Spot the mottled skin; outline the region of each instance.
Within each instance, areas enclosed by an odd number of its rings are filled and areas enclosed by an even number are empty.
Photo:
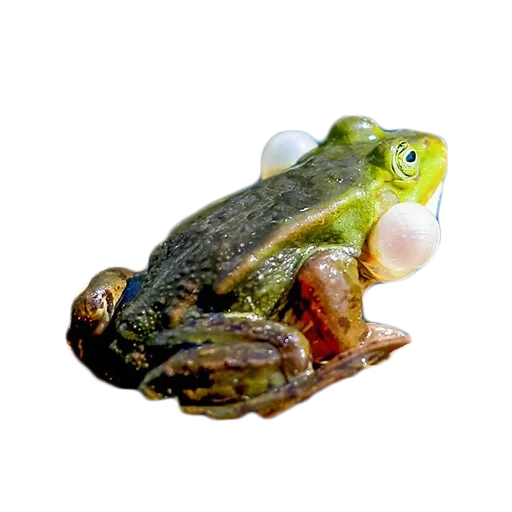
[[[364,244],[371,227],[396,202],[413,201],[425,204],[445,176],[447,150],[443,141],[435,136],[407,130],[385,132],[369,119],[347,116],[334,125],[327,139],[289,169],[209,206],[177,226],[151,256],[147,270],[133,275],[125,269],[110,269],[97,276],[74,304],[68,341],[79,358],[99,377],[122,387],[140,387],[149,398],[177,397],[188,412],[205,413],[215,417],[235,417],[252,410],[264,415],[274,414],[333,381],[351,375],[371,362],[377,362],[408,341],[402,332],[363,322],[361,292],[368,283],[376,281],[363,264]]]

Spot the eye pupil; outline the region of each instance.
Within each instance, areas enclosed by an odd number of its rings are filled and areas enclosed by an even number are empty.
[[[412,150],[408,152],[405,158],[406,162],[410,163],[414,163],[416,160],[416,152],[413,150]]]

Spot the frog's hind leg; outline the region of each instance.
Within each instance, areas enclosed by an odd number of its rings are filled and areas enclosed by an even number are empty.
[[[193,414],[204,414],[218,419],[238,417],[250,412],[255,412],[266,418],[274,416],[296,404],[305,400],[318,391],[335,382],[352,376],[371,365],[376,364],[389,356],[391,352],[410,342],[409,337],[401,331],[384,325],[368,323],[368,330],[360,346],[338,355],[319,367],[315,371],[305,373],[296,379],[268,392],[244,401],[225,406],[207,405],[188,405],[182,408],[187,412]]]
[[[179,350],[163,364],[149,372],[139,388],[149,398],[157,399],[175,395],[183,408],[189,412],[201,412],[218,417],[237,417],[245,412],[237,404],[281,387],[312,372],[309,341],[296,329],[280,323],[262,319],[227,317],[223,315],[213,315],[189,321],[175,329],[162,332],[156,341],[159,346],[172,348],[183,344],[184,348]],[[212,409],[218,412],[209,414]]]

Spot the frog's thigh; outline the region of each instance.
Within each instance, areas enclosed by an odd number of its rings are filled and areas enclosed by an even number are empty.
[[[287,383],[275,390],[254,397],[242,402],[238,402],[227,406],[217,405],[204,406],[198,405],[190,405],[184,408],[186,412],[194,414],[206,414],[211,417],[221,419],[241,416],[249,412],[255,412],[264,417],[271,417],[310,397],[314,393],[335,382],[352,376],[371,365],[376,364],[386,358],[395,350],[409,343],[409,337],[400,330],[379,324],[369,323],[367,332],[360,346],[339,354],[312,372],[307,372],[300,376],[292,382]],[[333,407],[340,407],[340,403],[334,403]]]
[[[288,299],[287,305],[282,314],[283,321],[294,325],[302,331],[310,341],[314,362],[319,362],[356,347],[368,331],[362,315],[362,289],[360,285],[356,260],[336,249],[317,252],[304,262],[298,273]]]
[[[193,403],[205,405],[228,404],[247,399],[277,388],[311,370],[310,348],[307,340],[297,329],[279,323],[261,319],[228,318],[219,314],[198,319],[172,330],[166,331],[159,336],[157,343],[162,346],[173,346],[186,343],[188,347],[179,351],[163,364],[148,373],[141,386],[141,390],[150,398],[162,398],[168,396],[177,396],[182,404]]]

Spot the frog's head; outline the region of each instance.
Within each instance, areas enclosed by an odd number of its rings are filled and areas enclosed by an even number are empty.
[[[366,156],[369,171],[380,189],[376,199],[377,213],[381,214],[394,204],[401,202],[415,202],[425,205],[440,188],[446,172],[447,162],[447,148],[445,142],[435,135],[409,130],[386,131],[381,128],[372,120],[365,117],[349,116],[341,119],[333,126],[325,144],[348,145],[362,148],[358,153]]]
[[[438,137],[430,134],[408,130],[385,131],[370,119],[360,117],[346,117],[338,121],[332,129],[325,143],[338,151],[353,155],[357,158],[357,166],[372,198],[372,216],[368,225],[372,228],[365,235],[366,240],[360,260],[373,277],[380,281],[401,279],[426,263],[436,250],[439,239],[439,227],[434,217],[424,208],[417,205],[426,205],[436,216],[437,203],[447,165],[447,150],[445,142]]]

